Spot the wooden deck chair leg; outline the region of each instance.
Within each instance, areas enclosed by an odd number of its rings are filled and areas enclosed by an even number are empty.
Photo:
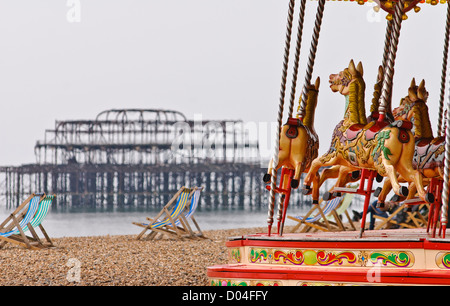
[[[356,231],[356,227],[354,225],[353,221],[350,216],[348,212],[349,211],[346,211],[344,212],[351,227],[354,231]]]
[[[150,226],[145,227],[138,235],[137,234],[136,240],[138,240],[148,231],[146,230],[150,230]]]
[[[414,213],[410,212],[407,212],[408,215],[410,220],[414,223],[415,227],[418,228],[421,226],[418,220],[415,218]]]
[[[323,218],[328,229],[331,230],[331,227],[328,221],[328,220],[323,212],[322,208],[320,207],[320,203],[318,206],[318,209],[322,217]]]
[[[293,227],[292,232],[296,232],[310,215],[316,210],[318,205],[321,205],[319,204],[314,204],[314,207],[310,209],[306,215],[304,216],[302,220],[288,216],[288,218],[289,218],[295,221],[298,221],[298,224],[297,224]]]
[[[12,219],[20,233],[21,236],[24,242],[27,246],[27,248],[31,248],[31,245],[28,239],[16,218],[14,215],[11,215]]]
[[[334,219],[335,219],[338,226],[342,231],[345,231],[346,230],[344,224],[343,224],[341,219],[335,210],[332,211],[332,212]]]
[[[39,246],[43,247],[44,246],[42,242],[34,229],[31,225],[29,222],[27,226],[32,236],[34,241],[37,242]]]
[[[197,234],[197,236],[202,238],[207,239],[207,238],[203,233],[194,217],[195,216],[191,216],[191,220],[192,220],[199,234]]]
[[[307,228],[309,227],[313,227],[320,230],[326,231],[330,231],[331,229],[331,227],[321,207],[320,208],[320,204],[317,204],[316,207],[320,214],[322,218],[325,222],[325,225],[326,229],[313,223],[315,223],[316,222],[308,223],[307,222],[303,223],[307,226],[300,232],[306,232]],[[304,220],[306,220],[306,216],[305,215]]]
[[[305,232],[309,231],[312,227],[313,228],[317,230],[325,231],[326,232],[330,231],[330,227],[326,226],[327,225],[322,226],[318,225],[321,223],[312,222],[314,223],[306,223],[304,224],[308,226]]]
[[[376,226],[375,230],[379,230],[380,229],[394,218],[404,207],[404,205],[400,205],[388,218],[378,218],[382,220],[383,220],[382,223],[377,226]],[[376,218],[379,216],[375,216]]]
[[[42,225],[43,224],[39,224],[39,228],[44,236],[46,240],[49,244],[49,246],[53,247],[54,245],[49,236]]]
[[[420,206],[417,212],[418,217],[425,226],[427,224],[427,220],[425,216],[420,213],[420,212],[424,207],[428,207],[427,204],[429,203],[424,204],[420,205]]]
[[[185,232],[191,238],[195,238],[195,234],[189,224],[185,217],[186,216],[181,215],[179,219],[181,224],[181,230]]]
[[[39,249],[29,244],[28,245],[20,239],[15,239],[15,237],[11,236],[10,237],[6,237],[0,236],[0,240],[3,240],[4,244],[9,243],[15,244],[31,249],[35,250]]]
[[[181,239],[183,239],[182,233],[180,231],[177,226],[176,226],[174,221],[171,215],[170,216],[170,212],[165,208],[164,208],[169,219],[171,224],[174,225],[173,228],[173,229],[178,237]]]
[[[143,239],[146,240],[152,240],[156,238],[156,237],[159,233],[157,231],[151,230],[151,232]]]

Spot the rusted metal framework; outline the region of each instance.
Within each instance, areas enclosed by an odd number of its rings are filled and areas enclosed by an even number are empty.
[[[165,203],[174,191],[184,185],[200,185],[205,187],[204,198],[206,203],[213,205],[225,204],[242,205],[246,203],[262,203],[262,199],[255,199],[263,196],[261,177],[264,170],[260,166],[258,142],[246,129],[242,121],[230,120],[213,121],[201,120],[189,120],[180,112],[168,110],[142,109],[114,109],[101,112],[94,120],[80,120],[56,121],[53,129],[46,130],[44,140],[35,144],[36,164],[0,168],[0,187],[8,205],[12,205],[25,195],[32,192],[41,191],[58,194],[58,203],[70,205],[155,205]]]

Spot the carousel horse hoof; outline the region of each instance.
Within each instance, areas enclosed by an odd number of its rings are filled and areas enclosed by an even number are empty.
[[[376,177],[376,181],[379,183],[383,181],[383,176],[381,176],[381,175],[377,173]]]
[[[378,187],[374,192],[373,195],[376,197],[378,197],[380,194],[382,190],[382,187]]]
[[[333,194],[327,191],[327,192],[324,193],[323,198],[324,201],[328,201],[332,199],[333,198]]]
[[[385,203],[383,202],[377,202],[376,207],[377,208],[384,208],[385,207]]]
[[[302,190],[302,194],[304,195],[308,195],[311,194],[312,190],[310,186],[307,185],[306,184]]]
[[[319,202],[318,200],[314,200],[313,199],[312,204],[316,205],[320,203]]]
[[[401,186],[401,188],[399,190],[400,195],[405,196],[405,197],[408,196],[409,192],[408,188],[404,186]]]
[[[400,196],[396,195],[394,195],[391,199],[391,201],[395,202],[399,202],[400,200]]]
[[[299,180],[293,179],[292,178],[291,184],[291,188],[295,188],[294,189],[298,188],[299,184]]]
[[[351,174],[351,178],[354,180],[360,179],[361,173],[361,171],[357,170],[358,171],[353,171]]]
[[[429,203],[433,203],[435,200],[434,194],[432,193],[426,193],[425,198],[425,200]]]
[[[270,182],[271,178],[271,175],[267,173],[265,175],[264,173],[263,180],[266,184],[267,183]]]

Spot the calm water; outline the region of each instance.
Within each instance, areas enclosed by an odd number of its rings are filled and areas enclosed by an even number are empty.
[[[115,208],[112,210],[95,210],[83,208],[76,208],[64,209],[60,208],[50,211],[43,224],[50,237],[96,236],[99,235],[130,235],[138,234],[142,229],[131,222],[146,222],[146,217],[154,217],[160,210],[155,208],[145,209],[137,209],[135,208],[126,210]],[[219,208],[211,209],[199,208],[194,215],[199,225],[202,230],[227,229],[249,227],[267,227],[267,208],[263,206],[259,209]],[[308,207],[291,207],[288,211],[288,215],[303,215],[308,209]],[[12,209],[0,208],[0,220],[5,219]],[[293,224],[291,220],[286,220],[286,225]]]
[[[45,229],[51,237],[64,237],[87,236],[110,235],[131,235],[138,234],[141,228],[132,224],[132,222],[146,222],[146,217],[155,217],[159,212],[161,208],[155,207],[137,207],[135,206],[123,207],[116,206],[112,207],[98,207],[94,208],[84,207],[74,207],[54,206],[43,223]],[[230,229],[234,228],[267,227],[267,204],[258,206],[246,206],[245,208],[235,207],[199,207],[194,215],[202,230]],[[299,215],[305,215],[311,206],[305,204],[301,206],[291,205],[288,210],[288,215],[298,216]],[[0,209],[0,220],[3,220],[12,212],[13,208],[6,208],[2,206]],[[362,210],[362,203],[354,200],[350,209]],[[292,225],[296,223],[286,218],[286,225]],[[274,218],[276,226],[276,212]]]

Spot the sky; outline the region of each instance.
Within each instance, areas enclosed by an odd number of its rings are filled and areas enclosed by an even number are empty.
[[[18,165],[35,162],[34,147],[36,141],[44,139],[45,130],[53,128],[56,120],[94,119],[100,111],[116,108],[147,108],[170,109],[182,112],[190,119],[200,115],[205,120],[239,119],[258,125],[262,156],[271,155],[274,133],[267,128],[277,119],[288,5],[288,0],[20,0],[11,1],[0,0],[0,139],[0,165]],[[328,76],[347,67],[350,59],[363,64],[366,84],[366,111],[368,112],[377,71],[382,59],[386,21],[386,12],[375,13],[371,4],[359,5],[355,2],[327,1],[322,26],[313,74],[313,82],[320,75],[321,83],[315,118],[315,127],[320,139],[320,154],[327,152],[334,126],[343,118],[344,98],[329,89]],[[401,97],[405,96],[412,77],[425,81],[430,94],[428,102],[433,128],[436,135],[446,10],[446,5],[440,4],[436,6],[422,4],[420,13],[409,12],[407,20],[403,22],[396,63],[393,94],[393,106],[397,106]],[[295,109],[303,83],[317,2],[308,1],[304,29]],[[287,87],[288,98],[292,71],[291,62]]]

